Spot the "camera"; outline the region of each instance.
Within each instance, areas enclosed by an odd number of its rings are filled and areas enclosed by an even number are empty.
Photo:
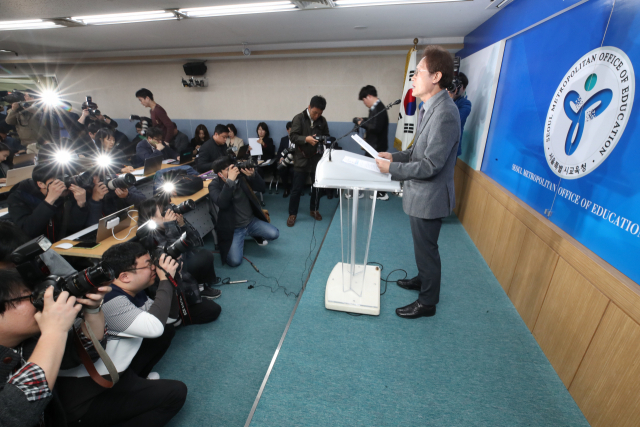
[[[169,245],[160,245],[154,248],[151,253],[152,258],[154,259],[157,264],[162,254],[165,254],[176,260],[184,253],[188,251],[191,247],[195,246],[190,241],[187,236],[186,231],[177,240]]]
[[[255,168],[258,166],[251,158],[245,159],[239,159],[230,147],[227,151],[227,155],[229,156],[231,160],[233,165],[234,165],[239,169],[250,169]]]
[[[324,153],[325,147],[335,141],[336,141],[336,138],[328,135],[324,135],[320,136],[313,136],[313,137],[317,142],[318,140],[318,144],[316,144],[317,149],[317,153],[321,154]]]
[[[66,291],[72,296],[81,297],[89,293],[95,292],[102,284],[112,282],[115,278],[114,271],[107,265],[101,262],[98,265],[90,267],[65,278],[53,275],[48,276],[38,284],[34,288],[32,303],[38,311],[42,311],[44,304],[44,295],[48,287],[54,286],[54,299],[56,301],[61,292]]]
[[[72,184],[74,184],[79,187],[87,189],[93,187],[93,175],[90,171],[86,171],[76,175],[65,175],[60,179],[68,189]]]
[[[11,91],[1,91],[0,94],[0,101],[12,104],[16,102],[25,102],[25,98],[23,93],[15,90]]]
[[[151,126],[152,122],[150,118],[136,115],[130,115],[129,119],[131,122],[136,121],[140,122],[142,127],[142,135],[146,135],[146,132],[149,126]]]
[[[82,109],[84,110],[88,110],[90,116],[96,116],[98,112],[98,105],[92,101],[92,97],[90,96],[86,96],[86,100],[82,105]]]
[[[460,88],[462,84],[459,79],[460,61],[460,57],[455,56],[457,57],[454,57],[454,76],[451,84],[447,87],[447,91],[450,92],[456,92]]]
[[[112,269],[103,263],[88,268],[65,277],[53,275],[41,255],[51,247],[51,243],[45,236],[39,236],[15,249],[10,255],[10,259],[16,266],[17,270],[27,285],[34,289],[32,302],[38,310],[42,310],[44,304],[43,299],[46,289],[50,286],[54,286],[54,300],[63,291],[67,291],[72,295],[78,297],[94,291],[104,283],[112,281],[115,277]]]
[[[114,176],[110,176],[106,177],[103,181],[109,190],[113,191],[116,189],[127,189],[132,186],[136,183],[136,179],[134,175],[130,173],[125,173],[122,177]]]
[[[287,168],[293,165],[294,159],[293,149],[289,148],[287,148],[283,150],[282,155],[282,162],[278,164],[277,169],[281,171],[283,171]]]
[[[188,199],[178,205],[171,203],[166,207],[162,213],[162,216],[164,216],[168,210],[172,210],[175,214],[185,214],[195,209],[196,205],[192,199]]]

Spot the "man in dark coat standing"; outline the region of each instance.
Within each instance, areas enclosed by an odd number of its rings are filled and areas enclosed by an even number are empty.
[[[460,113],[445,89],[451,84],[453,77],[453,58],[449,52],[438,46],[427,46],[412,78],[414,95],[421,98],[424,103],[419,113],[414,144],[407,150],[392,154],[382,152],[376,162],[381,172],[391,174],[392,180],[404,181],[403,209],[410,218],[418,276],[408,280],[399,280],[398,285],[404,288],[420,291],[418,298],[414,303],[396,310],[397,315],[404,318],[415,318],[435,315],[440,292],[441,266],[438,244],[438,238],[443,218],[451,214],[455,205],[454,172],[460,135]]]

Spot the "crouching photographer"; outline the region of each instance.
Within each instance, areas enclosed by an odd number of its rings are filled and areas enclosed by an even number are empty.
[[[232,267],[240,265],[243,259],[244,241],[246,235],[253,237],[259,245],[263,246],[279,237],[279,230],[271,224],[265,213],[261,208],[254,191],[265,192],[265,184],[262,178],[254,172],[254,168],[246,169],[246,165],[239,164],[240,170],[232,161],[230,157],[224,156],[214,161],[212,165],[214,171],[217,175],[208,186],[211,201],[219,208],[218,218],[215,225],[219,240],[220,251],[223,262]]]
[[[41,236],[18,247],[10,256],[17,269],[0,270],[0,357],[3,363],[0,367],[0,374],[4,380],[0,382],[0,426],[65,426],[67,421],[59,399],[53,394],[60,394],[60,387],[53,388],[59,382],[60,370],[74,368],[98,359],[93,342],[104,344],[105,321],[100,309],[104,297],[112,288],[101,285],[100,277],[106,277],[93,271],[75,272],[62,259],[44,256],[52,244]],[[60,274],[65,271],[73,273],[65,276],[46,275],[51,272]],[[87,278],[95,279],[96,286],[87,286]]]
[[[156,259],[162,251],[182,260],[184,265],[175,278],[180,291],[184,293],[188,311],[187,316],[181,311],[181,320],[193,324],[202,324],[211,322],[217,319],[221,311],[221,307],[211,300],[220,297],[221,291],[211,287],[217,280],[214,267],[214,254],[200,247],[203,243],[198,231],[181,215],[195,208],[195,202],[189,200],[178,206],[167,203],[165,199],[158,199],[150,198],[138,204],[138,222],[139,226],[137,236],[142,244],[149,250],[154,252]]]
[[[57,387],[69,425],[90,426],[164,426],[182,407],[186,399],[187,387],[180,381],[160,379],[158,374],[151,371],[167,350],[175,334],[173,326],[167,324],[171,309],[177,310],[174,297],[175,291],[170,279],[176,272],[179,263],[167,255],[160,256],[157,269],[146,249],[136,242],[127,242],[113,246],[104,253],[102,262],[110,268],[113,278],[110,292],[105,296],[102,311],[108,327],[106,351],[120,380],[110,388],[101,385],[111,372],[101,358],[91,365],[89,371],[83,366],[61,371]],[[156,282],[156,277],[160,280],[154,301],[144,291]]]

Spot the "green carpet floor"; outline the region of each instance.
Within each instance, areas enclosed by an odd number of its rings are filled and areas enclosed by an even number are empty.
[[[251,280],[274,289],[259,286],[248,290],[248,284],[221,286],[222,296],[215,301],[223,308],[218,320],[208,325],[197,325],[179,328],[169,350],[156,367],[162,378],[183,380],[188,386],[188,398],[181,412],[171,421],[170,426],[243,426],[246,420],[296,301],[295,295],[286,296],[283,289],[279,289],[275,279],[291,293],[299,293],[338,204],[337,199],[321,199],[320,212],[325,218],[317,223],[308,213],[309,194],[301,198],[298,220],[293,229],[286,226],[289,198],[283,199],[281,194],[265,195],[266,208],[270,211],[272,222],[280,231],[279,239],[262,248],[249,238],[245,242],[245,254],[268,279],[261,276],[245,261],[237,268],[222,266],[219,255],[215,255],[216,274],[223,278],[229,277],[233,280]],[[213,240],[209,237],[205,239],[207,249],[214,249]],[[316,237],[315,250],[311,244],[313,232]]]
[[[362,316],[356,317],[324,309],[324,290],[327,277],[340,256],[339,221],[334,220],[251,423],[251,427],[276,426],[504,426],[588,426],[586,420],[489,269],[457,218],[451,217],[444,221],[439,241],[443,268],[441,299],[435,317],[412,320],[400,319],[395,314],[395,308],[414,302],[418,292],[405,290],[392,283],[381,300],[380,317]],[[404,268],[412,278],[416,272],[408,217],[402,213],[401,199],[392,197],[390,201],[377,203],[370,259],[384,264],[383,278],[393,269]],[[217,408],[211,408],[210,425],[232,425],[225,423],[215,423]],[[233,393],[238,383],[222,384]],[[403,273],[393,273],[391,280],[402,278]]]

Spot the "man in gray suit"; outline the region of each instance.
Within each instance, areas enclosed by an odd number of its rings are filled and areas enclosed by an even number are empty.
[[[403,288],[420,291],[418,299],[410,305],[396,309],[396,315],[405,318],[416,318],[435,315],[440,291],[441,265],[437,242],[443,218],[450,215],[455,205],[454,172],[460,136],[460,116],[457,108],[445,89],[451,84],[453,76],[453,60],[451,54],[439,46],[427,46],[412,78],[414,96],[419,97],[424,103],[419,113],[414,144],[407,150],[393,154],[382,153],[376,162],[381,172],[390,173],[393,180],[404,181],[403,209],[410,218],[418,276],[408,280],[399,280],[397,284]]]

